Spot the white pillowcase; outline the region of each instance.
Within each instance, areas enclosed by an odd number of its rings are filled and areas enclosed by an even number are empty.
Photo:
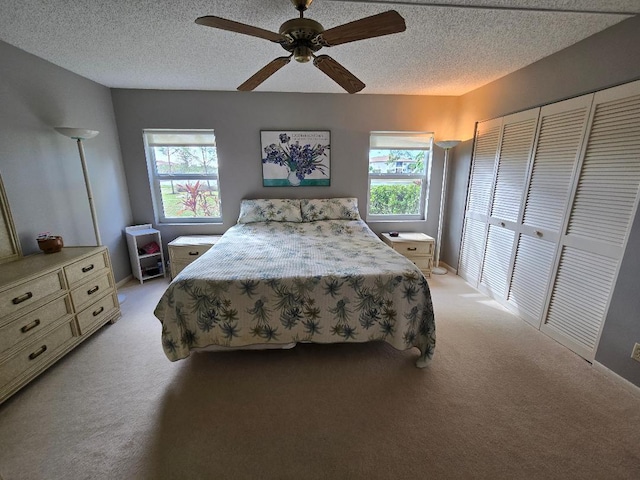
[[[241,203],[238,223],[247,223],[272,221],[281,222],[302,222],[300,204],[300,200],[294,199],[252,199],[254,200],[243,199]]]
[[[347,220],[360,220],[357,202],[357,198],[331,198],[327,199],[304,199],[300,200],[301,206],[302,221],[305,222],[324,220],[340,219]]]

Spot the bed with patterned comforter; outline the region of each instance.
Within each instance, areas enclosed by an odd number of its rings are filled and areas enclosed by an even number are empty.
[[[229,229],[217,243],[200,258],[185,268],[171,283],[153,312],[162,322],[162,344],[166,355],[172,362],[187,357],[192,349],[209,346],[242,347],[259,344],[285,344],[293,342],[323,343],[384,341],[401,350],[417,347],[421,353],[416,364],[424,367],[433,355],[435,344],[435,324],[429,288],[426,279],[415,265],[383,243],[362,220],[326,220],[299,223],[289,222],[260,222],[236,225]]]

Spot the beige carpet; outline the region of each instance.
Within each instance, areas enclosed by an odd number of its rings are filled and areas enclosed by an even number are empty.
[[[163,280],[126,286],[122,320],[105,328],[0,407],[0,474],[5,480],[26,479],[462,479],[640,479],[640,399],[563,347],[515,317],[450,274],[431,279],[439,341],[433,363],[425,370],[414,368],[417,350],[400,352],[385,344],[300,345],[287,351],[200,353],[171,364],[160,348],[160,325],[151,312],[167,283]]]

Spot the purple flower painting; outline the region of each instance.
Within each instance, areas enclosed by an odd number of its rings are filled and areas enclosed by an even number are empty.
[[[263,186],[330,186],[330,131],[261,131],[261,138],[263,174]]]

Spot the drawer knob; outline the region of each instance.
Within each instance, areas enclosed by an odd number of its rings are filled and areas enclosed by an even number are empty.
[[[541,237],[543,236],[543,233],[541,231],[537,230],[534,232],[536,236]]]
[[[417,247],[407,247],[407,250],[410,251],[416,251],[417,249]]]
[[[28,292],[18,297],[13,298],[12,303],[15,305],[19,304],[33,297],[33,296],[32,292]]]
[[[47,346],[46,345],[42,345],[39,349],[33,352],[29,355],[29,359],[32,360],[33,360],[42,354],[47,350]]]
[[[100,314],[104,311],[104,307],[103,306],[101,307],[92,313],[94,317],[99,315]]]
[[[190,250],[189,255],[191,256],[195,256],[199,255],[199,252],[198,251],[194,252],[191,252]]]
[[[506,225],[505,222],[500,222],[500,226],[503,227],[507,226]]]
[[[35,320],[29,324],[26,325],[21,328],[21,332],[24,333],[25,333],[40,325],[41,321],[38,319]]]
[[[87,294],[90,295],[98,291],[99,290],[99,286],[97,285],[87,291]]]
[[[87,266],[82,268],[82,272],[85,273],[90,271],[94,268],[94,264],[91,264]]]

